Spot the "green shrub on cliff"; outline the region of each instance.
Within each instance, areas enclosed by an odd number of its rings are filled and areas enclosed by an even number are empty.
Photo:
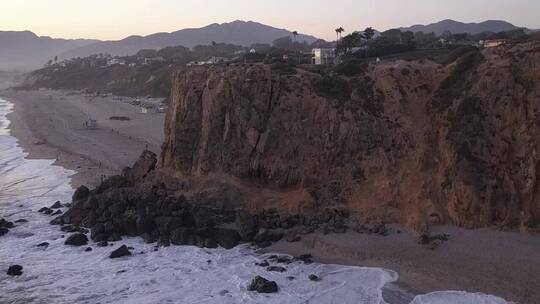
[[[317,94],[324,97],[330,98],[334,98],[340,100],[344,100],[349,99],[351,94],[351,90],[348,81],[339,76],[335,75],[325,75],[313,81],[313,86]]]
[[[469,90],[473,79],[472,75],[476,69],[486,58],[476,49],[465,54],[457,60],[453,69],[449,76],[442,82],[437,91],[432,106],[435,111],[440,112],[447,110],[455,99],[464,96]]]
[[[450,64],[454,62],[466,54],[472,52],[477,52],[478,50],[479,49],[473,46],[464,46],[456,48],[449,53],[439,57],[437,60],[438,63],[445,65]]]
[[[356,59],[352,58],[354,59],[349,59],[345,61],[334,67],[333,71],[339,74],[351,77],[352,76],[361,75],[365,73],[368,66],[368,64],[362,60]]]

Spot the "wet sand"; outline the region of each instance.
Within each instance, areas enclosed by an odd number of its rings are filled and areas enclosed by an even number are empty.
[[[440,226],[432,229],[432,233],[448,233],[451,239],[434,250],[417,243],[417,235],[409,232],[395,233],[385,236],[361,234],[351,231],[344,234],[331,234],[325,235],[318,233],[305,236],[300,242],[290,243],[281,241],[264,250],[270,252],[281,252],[293,255],[311,253],[318,262],[369,267],[380,267],[398,271],[400,278],[396,285],[414,294],[423,294],[436,291],[451,290],[486,293],[501,297],[507,300],[525,304],[540,303],[540,237],[517,232],[505,232],[489,229],[468,230],[449,226]]]

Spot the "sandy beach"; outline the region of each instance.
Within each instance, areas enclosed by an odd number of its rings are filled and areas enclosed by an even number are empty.
[[[432,228],[432,233],[445,233],[450,235],[450,239],[435,250],[417,244],[415,234],[406,232],[385,236],[362,234],[350,231],[344,234],[332,234],[324,235],[320,233],[305,236],[300,242],[292,243],[281,241],[266,249],[267,252],[282,252],[294,255],[308,252],[312,254],[318,262],[371,267],[382,267],[399,272],[398,286],[415,294],[423,294],[440,290],[454,290],[492,294],[517,303],[529,304],[540,303],[540,284],[538,280],[540,272],[540,237],[516,232],[504,232],[491,229],[468,230],[449,226]]]
[[[150,111],[146,114],[141,113],[141,107],[130,104],[128,101],[133,99],[108,96],[104,97],[87,96],[79,93],[46,90],[30,91],[5,90],[0,92],[0,96],[15,104],[14,112],[10,114],[12,134],[19,139],[20,144],[31,158],[57,159],[57,164],[78,172],[73,178],[72,185],[76,187],[82,184],[94,187],[105,177],[119,173],[125,167],[131,165],[146,148],[158,154],[163,140],[163,127],[165,114]],[[97,128],[89,128],[84,124],[90,120],[96,120]],[[113,116],[130,118],[128,120],[110,120]]]
[[[492,294],[519,303],[527,304],[540,303],[540,237],[513,232],[502,232],[491,229],[467,230],[451,227],[435,227],[432,233],[448,233],[451,239],[433,251],[417,243],[417,235],[409,232],[393,233],[386,237],[352,232],[325,235],[318,233],[305,236],[297,243],[280,242],[264,250],[268,252],[281,252],[293,255],[311,253],[319,262],[385,268],[399,272],[398,290],[386,289],[385,299],[390,303],[408,303],[414,295],[443,290],[454,290]],[[87,97],[81,94],[45,90],[33,91],[0,90],[0,96],[15,103],[15,111],[11,115],[11,131],[31,158],[57,159],[57,164],[79,172],[71,179],[74,187],[82,184],[96,186],[103,177],[118,173],[123,167],[131,165],[145,148],[159,153],[163,137],[164,113],[141,114],[140,107],[109,97]],[[86,128],[83,122],[95,118],[98,126],[95,130]],[[130,117],[128,121],[109,120],[112,115]]]

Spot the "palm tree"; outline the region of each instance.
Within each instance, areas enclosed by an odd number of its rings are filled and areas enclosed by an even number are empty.
[[[341,37],[341,34],[345,31],[343,27],[340,27],[335,30],[337,35],[337,40],[336,45],[338,45]]]
[[[296,42],[297,40],[298,32],[296,31],[294,31],[292,32],[294,41],[293,43],[294,51],[298,53]],[[297,59],[299,62],[299,55]]]
[[[364,30],[363,34],[364,38],[369,41],[370,40],[375,36],[375,31],[372,27],[368,27]]]

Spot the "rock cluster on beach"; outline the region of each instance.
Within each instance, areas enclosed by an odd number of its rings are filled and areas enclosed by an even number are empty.
[[[6,220],[2,218],[0,220],[0,236],[2,236],[8,233],[10,229],[14,227],[14,223]]]
[[[344,232],[349,228],[344,224],[348,214],[338,209],[330,209],[323,214],[289,215],[270,210],[264,210],[256,214],[250,213],[236,204],[238,189],[229,184],[222,184],[214,189],[204,188],[200,189],[190,185],[190,180],[164,180],[162,173],[155,171],[156,155],[146,150],[133,167],[125,170],[122,175],[111,177],[91,192],[86,186],[79,187],[74,194],[72,203],[67,211],[50,222],[62,226],[61,231],[75,233],[67,238],[66,244],[78,246],[86,245],[84,234],[88,232],[85,227],[90,228],[90,238],[98,244],[119,241],[122,236],[141,236],[146,242],[157,242],[161,245],[192,245],[209,248],[223,247],[228,249],[244,242],[251,242],[261,247],[265,247],[286,237],[288,241],[299,241],[302,235],[313,232],[319,228],[331,231]],[[180,183],[174,186],[181,190],[171,190],[164,183]]]

